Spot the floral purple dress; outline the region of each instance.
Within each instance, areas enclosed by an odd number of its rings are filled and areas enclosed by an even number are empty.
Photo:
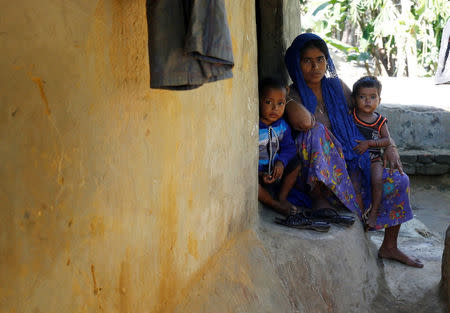
[[[322,191],[326,191],[328,200],[335,206],[344,207],[361,217],[362,209],[357,205],[355,192],[346,167],[341,145],[330,131],[318,122],[315,127],[309,131],[299,132],[295,139],[302,164],[302,168],[296,185],[290,192],[288,199],[292,204],[308,207],[312,206],[309,196],[312,187],[319,183]],[[398,225],[413,218],[409,200],[409,177],[394,170],[392,176],[386,168],[383,174],[383,189],[382,202],[378,212],[377,229]]]
[[[412,210],[410,205],[409,196],[410,192],[409,183],[409,177],[405,174],[400,174],[399,170],[394,170],[392,174],[390,174],[388,169],[384,169],[383,176],[383,188],[382,201],[378,211],[377,224],[376,229],[385,228],[401,224],[413,218]]]

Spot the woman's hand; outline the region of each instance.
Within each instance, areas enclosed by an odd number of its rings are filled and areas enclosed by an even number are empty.
[[[394,169],[398,169],[401,174],[404,174],[399,154],[397,148],[393,145],[389,145],[391,146],[386,147],[384,151],[384,164],[385,168],[390,168],[391,172],[391,174]]]

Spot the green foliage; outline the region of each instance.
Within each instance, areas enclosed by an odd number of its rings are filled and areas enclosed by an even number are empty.
[[[374,61],[382,72],[386,72],[391,76],[413,75],[422,76],[429,76],[434,75],[438,58],[439,48],[442,32],[446,22],[450,17],[450,1],[445,0],[332,0],[301,0],[302,10],[302,28],[306,31],[312,31],[321,35],[331,44],[346,54],[349,60],[357,60],[363,62]],[[344,35],[350,32],[351,36]]]

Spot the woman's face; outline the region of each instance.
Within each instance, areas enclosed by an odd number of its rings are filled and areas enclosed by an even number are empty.
[[[326,64],[327,66],[326,58],[324,54],[321,50],[313,46],[306,49],[303,53],[300,60],[300,68],[303,74],[304,79],[307,84],[318,84],[324,76],[326,71]]]

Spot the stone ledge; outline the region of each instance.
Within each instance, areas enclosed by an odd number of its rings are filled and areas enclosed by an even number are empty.
[[[450,172],[450,149],[431,149],[427,150],[398,150],[403,164],[404,171],[409,175],[413,175],[417,174],[422,175],[441,175],[446,174]]]
[[[450,111],[437,107],[433,107],[422,105],[396,105],[383,103],[379,108],[379,112],[388,118],[388,126],[390,134],[398,146],[407,149],[416,150],[427,149],[443,149],[450,148],[450,139],[447,135],[450,131]]]

